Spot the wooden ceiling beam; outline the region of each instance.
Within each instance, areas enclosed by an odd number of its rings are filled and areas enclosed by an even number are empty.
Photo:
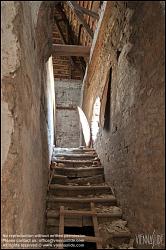
[[[69,20],[67,18],[65,13],[60,6],[57,5],[56,8],[57,10],[61,15],[64,20],[64,21],[66,24],[68,28],[70,41],[72,44],[75,44],[77,39],[76,38],[76,37],[69,23]],[[86,65],[85,61],[83,57],[79,57],[79,61],[80,60],[83,71],[84,72],[85,72],[86,66]]]
[[[55,15],[54,17],[55,23],[57,27],[58,31],[59,34],[62,40],[63,44],[68,44],[68,40],[67,42],[65,35],[64,36],[63,31],[60,24],[59,23],[61,20],[64,21],[64,22],[67,26],[67,31],[68,29],[68,22],[67,24],[63,18],[64,18],[63,15],[61,19],[57,19]],[[71,56],[71,64],[72,66],[76,66],[75,60],[74,57]]]
[[[90,47],[86,46],[74,45],[69,45],[57,44],[53,44],[52,49],[52,53],[56,55],[57,56],[79,56],[88,57],[90,54]]]
[[[63,44],[67,44],[67,41],[64,34],[63,33],[62,29],[59,23],[59,22],[55,16],[54,17],[55,23],[57,27],[58,32],[62,40]],[[71,57],[71,61],[72,65],[75,65],[74,59]]]
[[[91,30],[89,26],[84,19],[83,14],[80,13],[75,7],[75,5],[73,5],[73,1],[66,1],[67,3],[73,11],[77,17],[79,21],[83,26],[89,35],[90,35],[91,39],[93,39],[93,35],[94,35],[92,30]]]
[[[76,11],[77,10],[79,12],[81,13],[79,14],[86,14],[98,20],[99,20],[99,14],[93,11],[81,6],[75,1],[70,1],[74,7]]]

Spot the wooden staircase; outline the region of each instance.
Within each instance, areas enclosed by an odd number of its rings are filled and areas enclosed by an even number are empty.
[[[46,233],[50,235],[55,234],[59,235],[59,240],[57,246],[61,249],[65,248],[65,244],[64,244],[66,237],[72,238],[85,242],[91,242],[96,243],[96,249],[115,249],[123,247],[123,249],[133,248],[133,241],[131,238],[131,234],[129,230],[126,226],[127,222],[122,219],[122,211],[117,205],[117,201],[114,195],[112,188],[105,183],[104,176],[104,169],[95,151],[96,150],[83,148],[65,149],[61,149],[55,148],[52,159],[52,163],[50,167],[47,201],[46,218]],[[93,227],[94,235],[79,235],[65,234],[65,227],[76,228]]]

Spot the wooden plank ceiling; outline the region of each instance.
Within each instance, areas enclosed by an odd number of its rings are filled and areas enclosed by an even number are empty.
[[[57,1],[55,3],[53,17],[53,55],[54,73],[54,77],[57,78],[83,79],[87,62],[89,58],[90,48],[92,44],[93,37],[97,24],[99,18],[100,8],[103,1]],[[68,46],[72,44],[74,46]]]

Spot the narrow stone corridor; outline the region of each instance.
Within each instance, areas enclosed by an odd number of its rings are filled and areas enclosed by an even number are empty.
[[[1,70],[1,176],[1,249],[66,249],[74,247],[88,249],[165,249],[165,143],[164,138],[165,118],[164,114],[165,106],[165,1],[1,1],[1,45]]]
[[[53,154],[52,163],[50,167],[50,175],[48,187],[46,217],[46,234],[52,235],[54,234],[65,235],[65,228],[71,228],[68,232],[69,236],[71,233],[73,228],[76,228],[76,232],[78,232],[82,229],[92,227],[92,234],[88,236],[88,230],[84,230],[84,236],[80,242],[84,245],[83,249],[87,249],[87,245],[89,242],[88,249],[94,249],[95,245],[93,246],[96,240],[96,249],[133,249],[133,242],[130,231],[127,227],[127,221],[123,220],[122,211],[118,206],[116,198],[111,187],[105,183],[104,173],[104,169],[94,149],[82,148],[55,148]],[[77,248],[79,242],[69,242],[64,243],[65,248],[73,243]],[[57,242],[57,248],[63,249],[63,243],[59,244]],[[73,239],[75,240],[81,235],[77,233]],[[92,241],[92,247],[90,244]]]

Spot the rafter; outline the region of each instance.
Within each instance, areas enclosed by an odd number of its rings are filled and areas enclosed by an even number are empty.
[[[71,44],[75,44],[77,40],[78,39],[73,37],[76,37],[75,34],[74,34],[72,29],[67,18],[65,13],[62,9],[61,6],[57,5],[56,8],[59,13],[60,13],[64,21],[64,22],[67,26],[69,34],[70,42]],[[80,62],[82,67],[82,69],[85,73],[86,65],[86,64],[83,57],[79,57]]]
[[[56,17],[54,15],[54,20],[58,30],[58,32],[64,44],[67,44],[67,42],[62,30],[61,26],[60,26],[58,21]]]
[[[65,13],[62,9],[60,5],[59,7],[57,4],[56,8],[59,13],[59,15],[60,13],[64,22],[67,26],[69,33],[73,35],[73,32],[70,25]],[[72,37],[72,42],[74,45],[74,40]]]
[[[99,18],[99,14],[93,11],[88,9],[81,6],[75,1],[70,1],[75,9],[76,10],[79,12],[81,13],[79,14],[86,14],[98,20]]]
[[[62,29],[59,23],[59,22],[55,16],[54,17],[55,23],[57,27],[58,32],[62,40],[63,44],[67,44],[67,41],[64,34],[63,33]],[[71,61],[72,65],[75,65],[74,59],[71,57]]]
[[[69,5],[67,6],[71,6],[70,7],[76,15],[79,21],[83,26],[89,35],[90,35],[91,39],[93,39],[93,32],[90,28],[89,26],[84,19],[83,14],[79,13],[81,12],[79,11],[75,8],[75,5],[73,5],[73,1],[67,1],[66,3]]]
[[[90,16],[94,18],[95,19],[99,20],[99,14],[96,12],[88,9],[84,7],[79,5],[76,1],[68,1],[71,2],[74,8],[79,12],[81,13],[79,14],[85,14]],[[56,1],[55,3],[55,7],[56,6],[63,2],[64,1]]]

